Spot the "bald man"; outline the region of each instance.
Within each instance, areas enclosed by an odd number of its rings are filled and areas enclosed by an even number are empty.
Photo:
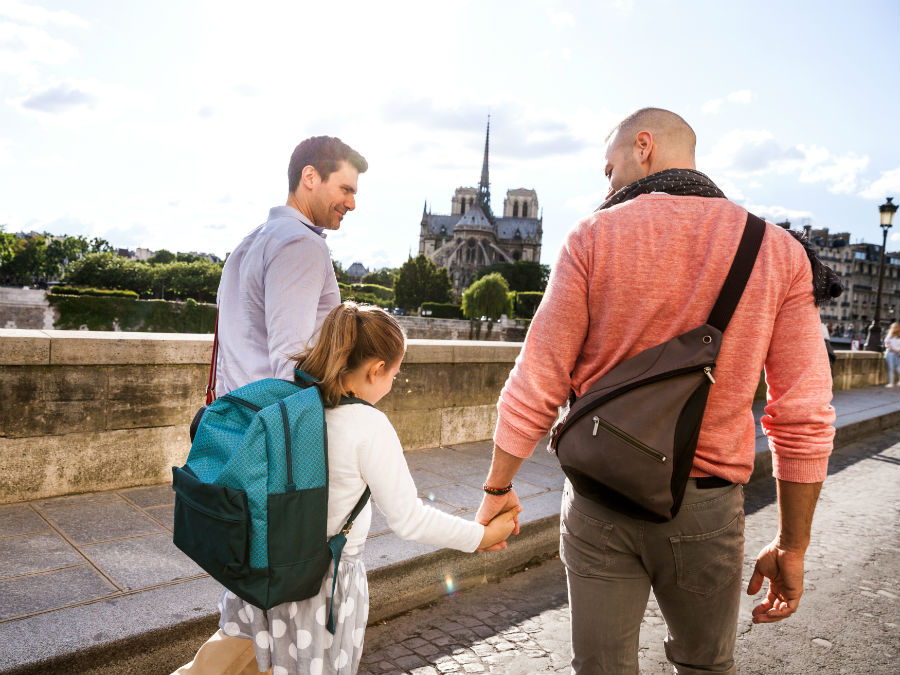
[[[742,579],[744,528],[742,485],[751,478],[755,454],[755,424],[751,409],[761,370],[765,367],[768,395],[762,426],[769,440],[778,492],[779,528],[772,542],[760,552],[746,592],[756,594],[768,578],[768,591],[751,613],[756,624],[783,620],[797,610],[803,589],[803,562],[818,494],[826,473],[834,434],[830,371],[814,299],[810,262],[801,244],[784,230],[768,223],[755,265],[723,338],[693,463],[680,510],[671,521],[660,523],[637,519],[577,491],[567,479],[562,500],[560,553],[567,570],[572,626],[572,670],[577,673],[638,673],[639,629],[651,588],[667,624],[666,655],[677,673],[731,673]],[[735,256],[748,216],[694,166],[695,133],[681,117],[665,109],[644,108],[625,118],[608,136],[605,172],[611,186],[607,198],[594,214],[576,224],[565,240],[521,353],[500,395],[493,458],[478,519],[482,523],[519,502],[511,483],[520,466],[547,433],[571,392],[579,397],[616,364],[705,323]]]

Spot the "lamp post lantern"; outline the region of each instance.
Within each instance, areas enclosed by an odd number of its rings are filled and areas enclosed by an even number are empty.
[[[882,290],[884,271],[887,234],[892,225],[893,216],[899,207],[892,202],[893,197],[887,197],[886,202],[879,206],[880,216],[880,225],[883,231],[883,242],[879,270],[879,277],[875,311],[873,321],[869,327],[866,342],[864,346],[864,350],[881,352],[883,348],[881,329],[880,323],[881,319]]]

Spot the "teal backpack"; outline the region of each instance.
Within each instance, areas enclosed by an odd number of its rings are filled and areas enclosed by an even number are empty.
[[[267,378],[239,388],[219,398],[202,410],[192,426],[192,446],[185,466],[172,468],[175,494],[174,544],[230,591],[255,606],[266,609],[285,602],[307,599],[317,594],[332,559],[335,563],[332,584],[332,606],[339,559],[353,521],[368,501],[371,492],[367,487],[341,532],[328,540],[326,533],[328,490],[327,433],[323,406],[314,378],[296,369],[294,382]],[[334,633],[333,613],[329,610],[328,629]],[[345,398],[340,403],[367,403],[361,400]]]

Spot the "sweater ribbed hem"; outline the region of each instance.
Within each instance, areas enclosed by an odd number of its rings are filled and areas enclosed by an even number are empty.
[[[505,422],[502,418],[498,418],[493,438],[494,444],[508,454],[521,458],[527,458],[531,456],[540,439],[529,439],[521,435],[516,429]]]

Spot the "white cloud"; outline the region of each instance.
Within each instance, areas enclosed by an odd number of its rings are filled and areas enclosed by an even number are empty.
[[[788,219],[792,224],[792,229],[798,229],[801,225],[809,222],[815,220],[813,212],[807,210],[793,209],[777,205],[765,205],[749,203],[744,201],[742,205],[749,211],[772,222],[782,222]]]
[[[730,93],[727,97],[728,101],[736,103],[750,103],[752,99],[752,92],[747,89],[743,89]]]
[[[33,4],[16,0],[0,0],[0,16],[6,17],[15,21],[43,26],[49,24],[54,24],[67,26],[84,27],[88,25],[84,19],[66,10],[48,10]]]
[[[751,102],[753,97],[752,91],[748,89],[742,89],[730,93],[724,98],[717,98],[706,101],[701,107],[702,114],[717,114],[720,110],[723,104],[727,101],[733,103],[741,103],[745,104]]]
[[[96,94],[75,87],[65,83],[60,83],[42,90],[32,93],[20,101],[20,105],[27,109],[50,114],[61,114],[80,107],[94,108],[98,101]]]
[[[716,114],[720,111],[721,106],[724,102],[724,99],[719,98],[706,101],[701,107],[701,112],[705,114]]]
[[[117,85],[112,85],[92,80],[74,80],[65,82],[59,82],[30,91],[15,101],[22,113],[36,117],[44,121],[76,124],[106,120],[116,117],[123,111],[148,104],[148,95]]]
[[[882,172],[881,176],[859,192],[859,196],[868,199],[879,200],[883,199],[887,196],[900,196],[900,167],[894,169]]]
[[[9,163],[12,158],[12,154],[11,150],[12,146],[12,141],[9,139],[0,137],[0,166]]]
[[[550,16],[551,23],[560,27],[574,27],[576,24],[574,16],[570,12],[564,11],[558,11],[552,8],[548,8],[548,12]]]
[[[78,53],[76,48],[64,41],[53,37],[41,28],[0,21],[0,73],[15,75],[22,79],[33,78],[35,66],[39,64],[52,65],[64,64],[75,58]]]
[[[859,175],[869,164],[869,156],[859,156],[852,152],[842,155],[834,154],[824,147],[800,145],[786,147],[777,142],[772,133],[766,130],[733,130],[718,140],[709,154],[697,160],[700,165],[735,176],[744,177],[769,173],[784,175],[795,174],[801,183],[825,183],[831,192],[841,194],[853,193],[858,187]]]
[[[606,198],[608,191],[596,191],[587,194],[577,195],[568,199],[563,203],[564,207],[573,211],[581,217],[587,216],[595,210]]]

